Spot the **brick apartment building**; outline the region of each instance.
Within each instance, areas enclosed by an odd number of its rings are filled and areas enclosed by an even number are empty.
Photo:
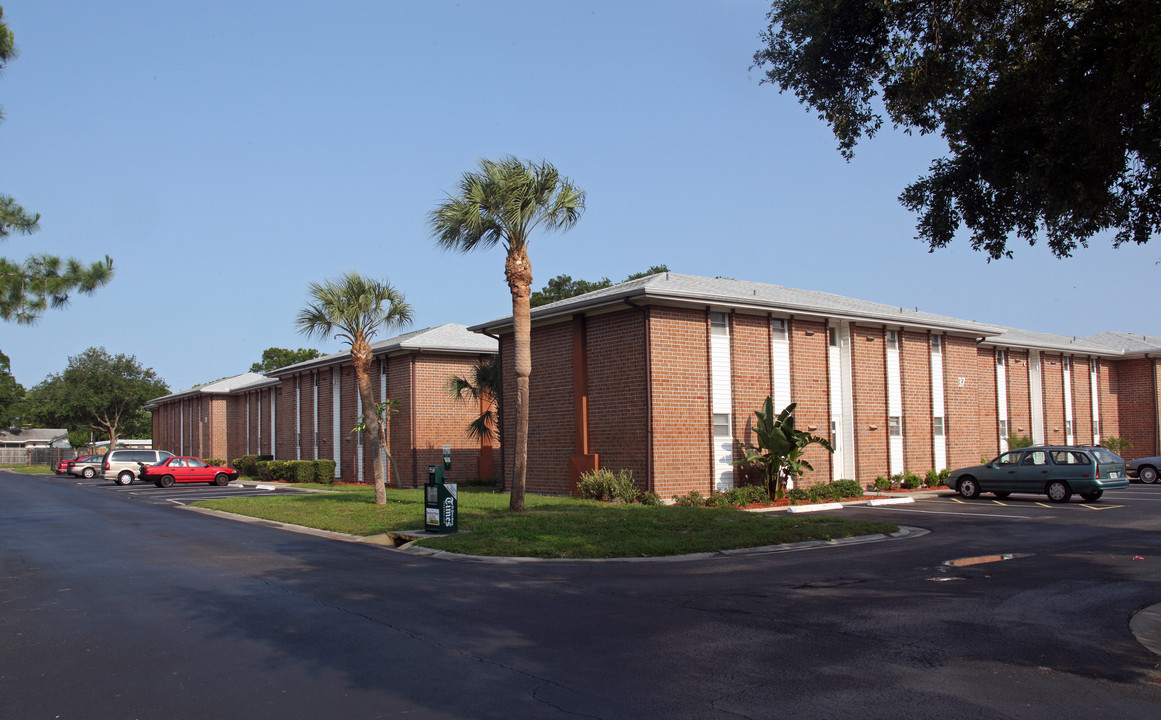
[[[247,373],[152,400],[146,407],[152,411],[154,447],[177,453],[230,460],[248,454],[271,455],[280,460],[334,459],[338,481],[371,482],[373,454],[379,451],[376,439],[351,431],[363,413],[348,352],[340,352],[263,374]],[[452,398],[446,386],[451,375],[468,376],[474,361],[494,356],[497,342],[455,323],[412,332],[373,343],[373,390],[376,403],[386,398],[399,401],[398,412],[391,416],[387,441],[405,487],[426,483],[426,466],[442,461],[443,446],[452,447],[452,477],[461,480],[496,477],[498,450],[468,437],[465,427],[483,408]],[[389,483],[397,483],[389,464],[384,461]]]
[[[846,478],[869,484],[876,476],[974,464],[1005,449],[1009,432],[1045,443],[1090,444],[1113,435],[1133,441],[1130,457],[1158,454],[1161,339],[1111,333],[1080,339],[1005,328],[822,293],[760,283],[661,273],[533,309],[528,489],[535,492],[567,493],[583,470],[599,466],[631,469],[643,488],[663,496],[732,487],[739,479],[737,442],[753,443],[753,412],[772,394],[777,410],[794,401],[798,426],[830,439],[834,455],[814,445],[807,455],[815,470],[803,479],[807,484]],[[469,328],[498,337],[505,396],[515,397],[512,323],[510,316]],[[514,413],[507,413],[501,434],[514,432]],[[504,468],[514,467],[506,448]]]

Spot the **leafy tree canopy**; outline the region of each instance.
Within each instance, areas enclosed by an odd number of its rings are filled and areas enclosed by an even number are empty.
[[[0,351],[0,428],[11,428],[16,427],[20,416],[20,404],[25,396],[25,389],[19,384],[11,373],[10,360],[4,353]],[[4,39],[0,37],[0,43]]]
[[[72,292],[90,294],[111,280],[113,273],[112,259],[107,256],[102,260],[86,266],[76,259],[62,259],[48,254],[32,255],[22,262],[0,257],[0,320],[22,324],[30,324],[36,321],[47,308],[60,308],[66,305]],[[39,214],[28,212],[9,196],[0,193],[0,243],[5,242],[12,233],[27,235],[39,230]],[[0,6],[0,71],[17,54],[12,32],[3,20],[3,8]]]
[[[252,364],[249,372],[262,373],[274,370],[294,364],[314,359],[320,357],[321,353],[315,349],[301,348],[294,350],[276,347],[272,347],[263,351],[261,361]]]
[[[87,427],[107,437],[112,448],[120,437],[152,437],[151,415],[143,407],[147,401],[170,393],[168,387],[152,369],[143,368],[133,356],[111,355],[103,348],[90,348],[76,356],[69,357],[66,369],[58,375],[51,375],[29,391],[26,406],[38,424],[73,429]]]
[[[606,276],[598,281],[592,282],[579,279],[575,280],[568,275],[559,275],[549,280],[541,290],[532,293],[530,299],[530,307],[536,307],[608,287],[614,285]],[[644,271],[629,275],[625,281],[633,280],[662,272],[669,272],[666,265],[655,265]]]
[[[850,159],[857,141],[880,130],[884,111],[894,126],[923,134],[940,132],[949,145],[949,156],[933,160],[928,173],[905,188],[899,200],[918,217],[918,235],[932,250],[949,245],[963,224],[970,233],[972,247],[996,258],[1012,256],[1006,240],[1015,234],[1033,244],[1043,236],[1054,254],[1063,258],[1098,233],[1112,232],[1113,244],[1144,243],[1161,230],[1161,17],[1159,1],[1079,2],[1060,0],[846,0],[775,0],[753,64],[767,73],[764,81],[788,90],[831,126],[843,155]]]

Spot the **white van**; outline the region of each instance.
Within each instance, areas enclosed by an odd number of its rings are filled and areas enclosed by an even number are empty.
[[[153,450],[130,450],[118,449],[109,452],[105,455],[103,477],[107,480],[113,480],[119,485],[128,485],[140,477],[140,465],[153,465],[175,455],[167,451]]]

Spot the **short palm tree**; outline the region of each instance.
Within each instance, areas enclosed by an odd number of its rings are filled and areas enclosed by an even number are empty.
[[[539,226],[548,231],[569,229],[578,221],[584,209],[585,194],[547,162],[536,163],[507,157],[499,161],[481,160],[478,171],[464,173],[457,193],[449,196],[429,214],[429,227],[438,245],[445,249],[465,252],[502,244],[506,252],[505,273],[512,298],[514,333],[514,363],[516,376],[514,461],[510,507],[513,511],[523,511],[529,422],[528,399],[531,370],[529,298],[533,281],[528,253],[532,232]]]
[[[312,302],[297,315],[296,326],[303,334],[324,339],[331,335],[348,341],[363,411],[362,422],[371,436],[378,439],[383,452],[374,454],[373,465],[376,504],[386,505],[385,478],[382,455],[389,452],[381,431],[373,397],[370,371],[372,360],[371,340],[379,329],[393,329],[410,325],[412,318],[412,309],[402,294],[388,283],[365,278],[353,270],[336,280],[310,284],[309,291]]]
[[[453,376],[448,380],[448,391],[460,401],[474,400],[480,407],[481,413],[467,427],[468,434],[472,439],[490,443],[499,438],[496,410],[498,403],[500,374],[496,358],[489,358],[476,360],[465,377]]]

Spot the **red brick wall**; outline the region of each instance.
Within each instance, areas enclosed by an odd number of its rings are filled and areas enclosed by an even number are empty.
[[[755,411],[762,409],[767,397],[773,394],[770,319],[764,315],[731,314],[731,330],[732,411],[733,435],[735,440],[748,445],[754,445],[758,442],[752,426],[756,420]],[[735,487],[746,483],[763,484],[764,476],[758,468],[734,467]],[[775,403],[774,412],[778,413],[784,408]],[[741,453],[735,450],[735,460],[741,459]]]
[[[653,306],[649,308],[650,370],[653,386],[652,416],[654,469],[653,488],[663,499],[695,490],[707,495],[713,486],[713,464],[708,343],[709,320],[706,311]]]
[[[648,449],[647,384],[645,370],[645,324],[643,312],[635,309],[586,318],[586,370],[588,381],[589,452],[599,455],[600,466],[615,471],[626,469],[631,470],[639,490],[648,491]]]
[[[1119,420],[1120,407],[1119,402],[1120,393],[1119,388],[1119,363],[1106,359],[1098,359],[1097,368],[1099,382],[1098,386],[1099,398],[1098,411],[1100,426],[1100,432],[1102,439],[1114,436],[1121,437],[1121,426]]]
[[[1008,385],[1008,409],[1010,424],[1009,433],[1023,436],[1032,437],[1031,417],[1031,403],[1028,362],[1029,356],[1028,351],[1011,349],[1007,351],[1007,360],[1006,373]]]
[[[1130,458],[1157,455],[1158,410],[1157,405],[1157,361],[1149,358],[1135,358],[1119,361],[1116,366],[1115,382],[1110,393],[1115,399],[1118,430],[1114,434],[1106,421],[1105,436],[1115,435],[1132,443],[1132,448],[1125,453]]]
[[[575,449],[574,393],[572,371],[572,325],[569,321],[533,328],[532,370],[529,392],[529,424],[526,491],[563,495],[568,493],[568,462]],[[504,416],[506,445],[505,469],[509,476],[505,485],[509,488],[514,462],[516,419],[515,401],[516,395],[513,335],[504,336],[505,385],[504,389],[507,411]]]
[[[929,334],[902,330],[899,334],[900,350],[900,365],[904,422],[904,461],[906,469],[921,474],[934,466],[934,454],[931,435],[932,430],[931,359]]]
[[[954,468],[978,463],[980,458],[981,405],[980,400],[981,388],[990,382],[994,387],[994,377],[980,377],[977,368],[978,351],[974,339],[944,335],[943,340],[945,401],[947,424],[947,458],[949,467]]]
[[[796,318],[791,318],[788,323],[789,329],[792,400],[797,404],[795,413],[796,427],[827,438],[834,444],[835,438],[831,436],[830,425],[827,325],[823,322]],[[832,476],[832,455],[818,445],[811,445],[804,454],[804,458],[815,468],[803,475],[801,487],[829,482]]]
[[[1064,400],[1064,390],[1062,356],[1058,354],[1041,353],[1041,372],[1044,404],[1045,444],[1066,444],[1066,434]]]
[[[996,384],[996,360],[994,348],[977,347],[976,356],[976,376],[978,380],[978,397],[977,460],[981,457],[991,458],[999,454],[1000,447],[999,434],[998,394]]]
[[[851,324],[850,331],[852,382],[854,396],[850,401],[854,409],[854,427],[856,477],[851,479],[865,480],[885,473],[888,466],[888,413],[886,381],[885,331],[880,327],[870,327]]]
[[[1073,357],[1071,369],[1073,408],[1074,439],[1077,444],[1088,444],[1093,441],[1091,375],[1088,357]]]

